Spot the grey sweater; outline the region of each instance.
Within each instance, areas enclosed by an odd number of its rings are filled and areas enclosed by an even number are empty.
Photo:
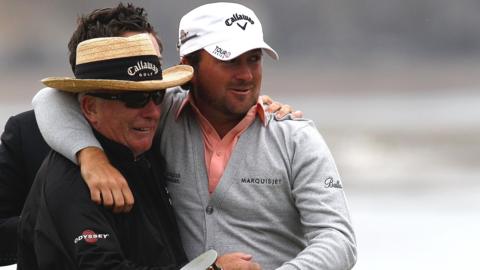
[[[213,248],[221,254],[237,251],[251,253],[264,269],[350,269],[356,262],[356,243],[341,182],[333,159],[324,141],[311,121],[274,121],[272,116],[268,114],[266,127],[258,119],[243,133],[237,143],[223,175],[214,193],[209,195],[202,137],[200,129],[193,114],[188,106],[176,120],[175,115],[186,93],[175,88],[167,94],[163,106],[158,138],[153,148],[166,157],[168,185],[179,224],[183,245],[190,260],[207,249]],[[66,112],[65,103],[70,110],[78,106],[71,96],[51,90],[42,90],[34,100],[34,106],[41,131],[48,144],[73,160],[77,151],[85,146],[97,144],[78,120],[85,121],[77,109],[77,115]],[[75,123],[76,129],[65,128],[65,123]],[[56,113],[51,107],[58,102],[65,105],[55,106]],[[78,140],[72,148],[72,138]]]

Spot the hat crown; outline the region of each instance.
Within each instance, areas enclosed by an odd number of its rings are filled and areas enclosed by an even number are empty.
[[[79,43],[76,52],[76,65],[99,61],[138,56],[153,55],[157,55],[157,53],[150,38],[148,33],[143,33],[141,34],[134,35],[127,37],[106,37],[89,39]]]
[[[133,35],[128,37],[108,37],[91,39],[80,43],[77,47],[77,59],[75,69],[75,77],[79,79],[108,79],[138,81],[153,80],[162,80],[162,74],[161,65],[152,41],[147,33]]]

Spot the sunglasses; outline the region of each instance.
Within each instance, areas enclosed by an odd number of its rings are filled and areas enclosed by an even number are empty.
[[[87,95],[109,100],[117,100],[123,102],[126,107],[131,108],[142,108],[146,106],[151,99],[154,103],[154,104],[158,105],[164,100],[165,90],[158,90],[160,91],[144,92],[129,92],[112,94],[108,93],[87,93]]]

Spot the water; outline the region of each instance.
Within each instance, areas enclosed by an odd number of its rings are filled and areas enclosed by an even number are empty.
[[[350,192],[349,197],[352,216],[357,235],[359,254],[359,258],[354,270],[415,269],[472,269],[478,264],[477,253],[477,245],[480,240],[478,229],[480,225],[480,218],[478,214],[480,209],[479,187],[464,187],[453,184],[448,188],[440,190],[400,191],[382,193],[368,192],[362,193]]]

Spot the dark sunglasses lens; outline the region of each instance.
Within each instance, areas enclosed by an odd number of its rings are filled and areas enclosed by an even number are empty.
[[[153,100],[154,104],[158,105],[162,102],[164,95],[164,91],[155,91],[157,92],[147,93],[124,93],[120,99],[124,102],[127,107],[132,108],[143,108],[149,101],[151,99]]]
[[[133,108],[141,108],[145,106],[148,103],[149,99],[149,95],[145,93],[122,93],[124,94],[120,94],[119,99],[123,102],[125,103],[126,107]]]
[[[163,101],[165,94],[165,90],[161,90],[163,91],[157,91],[152,93],[151,95],[153,102],[157,105],[158,105]]]

